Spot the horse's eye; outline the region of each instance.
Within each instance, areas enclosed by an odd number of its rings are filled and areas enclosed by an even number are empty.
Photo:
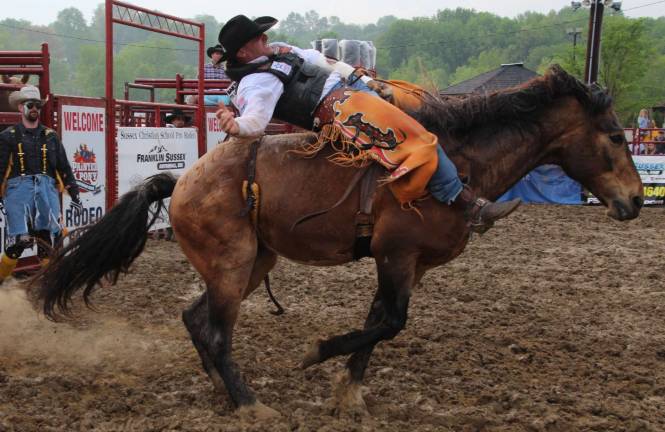
[[[612,134],[614,135],[610,135],[610,138],[613,143],[617,145],[620,145],[624,143],[625,141],[625,136],[622,134]]]

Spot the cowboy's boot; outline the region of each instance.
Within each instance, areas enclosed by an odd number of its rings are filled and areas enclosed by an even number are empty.
[[[12,274],[17,264],[18,259],[11,258],[5,254],[2,254],[0,261],[0,284],[8,277]]]
[[[454,202],[462,204],[465,208],[465,216],[471,231],[482,234],[492,227],[495,221],[505,217],[512,213],[522,202],[519,198],[504,202],[496,203],[480,197],[477,197],[475,193],[468,185],[464,185],[462,190]]]

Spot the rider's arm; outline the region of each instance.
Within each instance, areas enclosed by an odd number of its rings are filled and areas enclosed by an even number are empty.
[[[243,79],[240,84],[234,102],[241,115],[235,119],[239,129],[238,136],[257,136],[262,134],[272,118],[276,105],[284,90],[282,82],[276,77],[267,73],[259,73],[252,76],[248,76]]]

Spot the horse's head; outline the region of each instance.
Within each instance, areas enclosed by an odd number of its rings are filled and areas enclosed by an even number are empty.
[[[553,68],[547,75],[554,85],[568,86],[573,89],[574,98],[567,98],[565,102],[568,106],[560,112],[562,117],[550,120],[569,125],[557,140],[554,147],[561,165],[568,174],[587,188],[608,208],[608,216],[618,220],[627,220],[637,217],[643,204],[643,186],[634,164],[626,142],[624,131],[612,107],[612,98],[597,86],[588,87],[558,68]]]

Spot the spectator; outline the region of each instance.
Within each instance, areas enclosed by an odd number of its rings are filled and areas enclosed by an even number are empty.
[[[654,141],[658,142],[656,144],[656,150],[657,154],[665,154],[665,130],[661,129],[658,133],[656,137],[655,136]]]
[[[659,154],[657,150],[656,144],[653,142],[647,142],[645,146],[645,150],[643,154],[646,155],[655,155]]]
[[[642,109],[639,113],[637,121],[639,129],[646,129],[653,128],[655,127],[655,123],[650,117],[649,111],[646,109]],[[645,136],[649,135],[649,131],[644,130],[644,131],[640,130],[640,134],[643,140]]]
[[[173,112],[165,117],[166,127],[181,128],[189,126],[191,121],[191,117],[184,114],[184,112],[177,107]]]
[[[228,80],[229,78],[226,73],[221,59],[224,53],[224,50],[220,44],[207,48],[207,55],[211,58],[211,62],[204,65],[204,80]],[[217,106],[221,102],[227,105],[231,104],[228,96],[224,95],[208,95],[204,97],[204,104],[207,105]]]
[[[224,51],[220,44],[214,46],[207,49],[207,54],[210,59],[211,57],[211,62],[204,65],[204,80],[219,80],[221,79],[226,80],[230,79],[226,74],[222,61],[221,61]]]
[[[10,105],[21,113],[21,122],[3,131],[0,135],[0,172],[6,173],[1,182],[4,198],[9,245],[0,259],[0,282],[12,273],[24,249],[31,246],[34,238],[38,238],[38,255],[44,264],[47,261],[49,250],[62,233],[60,201],[58,191],[67,190],[72,200],[72,204],[77,210],[81,208],[79,190],[64,148],[55,131],[40,124],[40,111],[45,101],[41,99],[39,89],[29,85],[11,94],[9,100]]]

